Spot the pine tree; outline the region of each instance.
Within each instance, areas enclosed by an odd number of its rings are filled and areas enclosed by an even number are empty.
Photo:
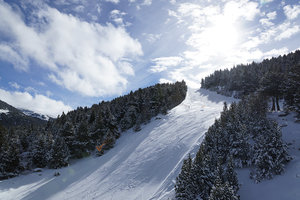
[[[227,166],[227,168],[226,168],[224,176],[225,182],[228,182],[230,186],[231,186],[234,191],[234,195],[235,193],[237,197],[238,196],[237,193],[240,188],[241,188],[241,183],[240,185],[237,177],[237,173],[234,170],[234,165],[232,156],[231,155],[228,159]]]
[[[266,178],[268,179],[272,179],[274,174],[281,174],[284,170],[284,166],[283,162],[287,161],[289,159],[288,154],[288,150],[287,145],[283,144],[281,131],[276,120],[271,121],[271,122],[266,119],[265,122],[265,126],[257,140],[257,141],[254,147],[255,151],[254,156],[254,160],[256,167],[255,172],[253,171],[250,175],[251,179],[255,179],[256,183],[260,182]]]
[[[11,178],[16,176],[25,168],[21,165],[20,160],[21,162],[20,154],[17,141],[17,135],[15,135],[14,130],[11,128],[8,135],[5,137],[2,145],[0,150],[0,180],[3,179]]]
[[[187,159],[184,159],[180,174],[178,175],[180,176],[176,177],[175,191],[175,198],[178,200],[188,200],[190,195],[189,195],[187,190],[189,179],[189,175],[191,170],[192,164],[192,159],[190,155],[191,154],[189,154]]]
[[[214,185],[211,190],[209,200],[238,200],[238,198],[235,194],[234,190],[233,189],[229,184],[228,182],[222,184],[220,177],[217,177],[217,178]]]
[[[241,127],[237,128],[240,130],[234,134],[234,138],[231,142],[230,153],[228,154],[232,155],[235,160],[235,165],[239,167],[243,167],[250,166],[252,162],[252,147],[250,143],[250,137],[247,131],[247,129],[245,125],[240,123],[239,126]]]
[[[210,191],[213,184],[214,176],[213,171],[211,171],[211,169],[210,156],[204,154],[204,145],[206,145],[202,143],[198,152],[197,153],[192,165],[189,180],[190,180],[188,185],[187,190],[190,196],[188,197],[191,199],[207,199],[209,196]]]
[[[140,119],[139,121],[139,118],[136,122],[136,123],[133,128],[134,131],[137,132],[141,131]]]
[[[69,164],[69,160],[70,156],[69,150],[63,138],[59,135],[57,135],[54,140],[54,142],[50,151],[49,166],[49,168],[51,168],[55,169],[67,166]]]
[[[45,136],[42,134],[38,134],[35,141],[34,142],[34,147],[32,153],[32,157],[30,161],[30,164],[34,167],[36,167],[43,168],[47,166],[49,157],[48,152],[48,148],[46,142]]]

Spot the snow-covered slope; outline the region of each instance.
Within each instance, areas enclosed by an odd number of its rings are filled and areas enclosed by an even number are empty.
[[[21,112],[28,116],[35,117],[33,118],[38,118],[42,120],[48,121],[48,120],[52,118],[48,115],[41,113],[36,112],[31,110],[26,109],[18,108]]]
[[[269,114],[269,118],[274,119],[274,118],[278,121],[279,125],[283,126],[282,131],[283,141],[289,145],[289,155],[292,156],[293,160],[286,164],[285,169],[286,171],[281,175],[275,175],[272,180],[265,180],[260,183],[256,184],[249,177],[251,170],[250,168],[241,169],[237,169],[239,181],[244,183],[243,184],[242,188],[239,192],[241,196],[241,200],[262,200],[266,199],[279,200],[300,200],[300,124],[294,123],[295,119],[292,114],[282,117],[278,116],[284,114],[283,112],[273,112]]]
[[[168,115],[155,118],[148,124],[143,126],[140,132],[126,131],[117,141],[115,147],[99,158],[91,156],[77,161],[66,168],[55,170],[46,169],[42,172],[33,173],[6,180],[0,182],[0,199],[28,199],[54,199],[58,200],[67,199],[73,200],[78,199],[124,200],[172,199],[174,195],[174,183],[182,165],[182,161],[190,151],[193,155],[197,151],[205,133],[209,126],[213,124],[215,118],[219,117],[224,101],[230,104],[235,99],[226,97],[204,90],[189,90],[185,101],[177,107],[171,110]],[[277,176],[272,180],[256,184],[249,177],[250,169],[238,169],[239,178],[244,184],[240,192],[242,200],[253,199],[279,199],[299,199],[300,177],[300,153],[299,125],[293,123],[291,116],[278,120],[289,125],[283,129],[285,140],[293,143],[291,153],[295,159],[286,166],[287,171],[281,176]],[[61,176],[55,177],[53,172],[59,172]]]
[[[196,152],[206,130],[213,123],[215,118],[219,116],[224,101],[231,102],[235,99],[226,97],[204,90],[189,90],[186,99],[177,107],[171,110],[167,116],[159,116],[152,119],[151,123],[143,126],[141,132],[126,131],[117,141],[115,147],[100,157],[90,157],[79,160],[71,164],[69,168],[54,170],[47,169],[40,173],[33,173],[0,182],[0,199],[56,199],[60,200],[65,199],[113,199],[117,200],[166,199],[173,195],[174,181],[180,170],[183,158],[187,156],[188,152]],[[54,171],[59,171],[61,175],[57,177],[53,177]]]

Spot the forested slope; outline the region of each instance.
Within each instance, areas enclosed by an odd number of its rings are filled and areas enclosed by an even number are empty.
[[[275,110],[277,105],[277,110],[281,110],[278,103],[279,99],[284,98],[285,102],[285,106],[287,110],[297,111],[299,120],[300,116],[300,50],[296,50],[296,51],[276,58],[266,59],[259,63],[241,64],[234,67],[229,70],[228,69],[215,71],[215,72],[201,81],[201,88],[203,88],[211,90],[227,96],[233,96],[236,98],[240,98],[253,92],[259,92],[263,94],[267,97],[272,97],[273,103],[271,110]]]
[[[194,159],[189,156],[184,160],[180,173],[176,180],[175,189],[175,198],[179,200],[196,199],[212,200],[215,199],[240,199],[239,192],[241,185],[237,178],[237,174],[234,169],[252,166],[253,170],[249,175],[257,183],[267,179],[272,179],[274,175],[281,175],[285,170],[285,164],[292,159],[288,154],[288,145],[283,142],[281,128],[275,119],[268,119],[267,114],[269,112],[268,103],[269,99],[272,99],[272,104],[271,111],[275,110],[275,105],[280,111],[279,99],[284,98],[286,115],[295,110],[296,123],[299,121],[300,111],[300,51],[298,50],[293,53],[276,58],[266,59],[260,63],[242,64],[230,69],[216,71],[212,74],[201,81],[201,88],[208,89],[227,96],[233,96],[241,99],[238,103],[233,102],[228,109],[226,102],[220,116],[208,130],[202,143]]]
[[[10,178],[18,175],[21,171],[38,167],[42,168],[47,167],[56,169],[68,165],[71,158],[76,159],[88,156],[95,153],[101,155],[108,149],[112,148],[122,132],[131,128],[137,131],[141,131],[141,124],[145,124],[149,122],[151,118],[159,114],[167,114],[168,111],[181,103],[185,98],[187,90],[186,82],[182,82],[159,84],[135,91],[129,94],[112,100],[107,102],[102,101],[98,104],[94,104],[91,108],[83,107],[79,107],[75,110],[68,113],[63,113],[54,120],[50,120],[45,126],[40,126],[36,127],[31,125],[25,126],[12,127],[8,129],[4,127],[0,126],[0,179]],[[101,146],[101,151],[96,150],[96,146]]]

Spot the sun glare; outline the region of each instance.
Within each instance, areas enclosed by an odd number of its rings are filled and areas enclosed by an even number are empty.
[[[231,50],[236,46],[238,39],[238,33],[237,29],[230,21],[224,20],[219,20],[214,26],[210,28],[208,32],[209,38],[208,38],[210,42],[209,46],[215,51],[222,53],[222,52],[226,53],[226,52]]]

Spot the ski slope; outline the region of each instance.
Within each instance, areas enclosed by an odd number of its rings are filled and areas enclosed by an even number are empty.
[[[91,156],[77,161],[73,163],[68,167],[57,170],[46,169],[42,172],[29,174],[6,180],[0,182],[0,199],[31,199],[51,199],[55,200],[70,199],[70,200],[79,199],[128,200],[165,199],[171,198],[174,194],[174,182],[180,170],[182,162],[189,152],[194,153],[197,151],[202,140],[205,132],[208,128],[220,114],[222,110],[224,100],[230,104],[234,99],[222,96],[210,91],[202,90],[193,90],[189,89],[186,98],[181,104],[170,111],[168,115],[161,115],[153,118],[149,124],[142,126],[141,132],[126,131],[117,141],[115,147],[100,157]],[[58,171],[61,175],[57,177],[53,176],[55,171]]]

